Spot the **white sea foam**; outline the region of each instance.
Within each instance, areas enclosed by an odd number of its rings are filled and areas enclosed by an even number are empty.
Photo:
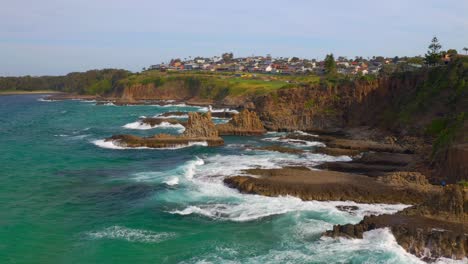
[[[159,148],[139,147],[128,147],[122,146],[118,144],[117,145],[115,141],[107,141],[100,139],[102,140],[96,140],[92,141],[93,144],[99,147],[109,149],[123,150],[134,149],[141,149],[162,150],[172,150],[185,148],[195,146],[208,146],[208,143],[205,141],[198,141],[190,142],[186,144],[175,145],[171,147]]]
[[[145,130],[151,129],[155,128],[150,125],[151,124],[144,123],[140,121],[136,121],[136,122],[129,123],[124,125],[123,127],[128,129],[132,129]]]
[[[210,104],[207,110],[207,111],[214,112],[212,113],[217,112],[228,112],[237,114],[240,113],[236,110],[230,109],[229,108],[215,109],[214,109]]]
[[[130,242],[153,243],[158,243],[172,238],[176,236],[176,233],[160,232],[155,232],[147,230],[137,229],[133,229],[120,226],[112,226],[100,231],[87,232],[88,237],[92,239],[110,239],[125,240]]]
[[[236,190],[227,187],[221,182],[225,177],[243,174],[243,170],[250,168],[280,168],[293,162],[304,162],[308,164],[320,161],[337,159],[326,155],[314,154],[302,159],[294,155],[265,153],[254,155],[228,155],[224,156],[218,155],[209,157],[204,160],[198,158],[188,165],[186,171],[186,177],[192,180],[196,188],[186,191],[195,203],[181,210],[173,210],[172,213],[184,215],[195,214],[216,219],[235,221],[249,221],[269,216],[298,211],[313,211],[332,215],[337,219],[354,218],[357,222],[365,215],[373,214],[392,213],[407,207],[407,205],[361,204],[350,202],[324,202],[312,201],[306,202],[294,197],[267,197],[256,195],[247,195],[241,194]],[[350,205],[359,207],[353,214],[336,209],[337,205]],[[199,202],[205,200],[220,201],[216,203],[203,204]]]
[[[173,186],[179,184],[179,178],[177,177],[171,177],[171,178],[163,182],[170,186]]]
[[[163,112],[162,114],[159,114],[155,116],[156,118],[171,119],[179,119],[188,118],[188,114],[180,115],[175,115],[163,116]]]
[[[153,129],[157,128],[166,129],[177,129],[177,133],[181,133],[185,131],[185,127],[181,124],[172,124],[168,122],[162,122],[159,124],[152,126],[149,124],[145,123],[141,121],[137,121],[135,122],[129,123],[123,126],[123,127],[128,129],[145,130]]]
[[[188,106],[184,103],[179,103],[181,104],[170,104],[158,105],[156,106],[167,107],[186,107]]]
[[[44,102],[51,102],[60,101],[58,100],[54,100],[46,99],[42,97],[42,98],[37,99],[37,101]]]
[[[204,160],[199,158],[200,157],[196,157],[196,160],[190,161],[189,161],[187,166],[185,168],[185,177],[188,179],[193,179],[194,174],[195,176],[195,171],[197,168],[197,166],[200,166],[204,164]]]
[[[294,133],[302,135],[309,136],[317,137],[319,136],[315,134],[311,134],[300,130],[296,130],[295,132],[294,130]]]
[[[256,195],[251,195],[242,197],[235,195],[244,200],[239,203],[222,203],[199,205],[192,205],[180,210],[175,210],[170,213],[185,215],[196,214],[215,219],[235,221],[237,222],[250,221],[274,215],[278,215],[292,212],[311,211],[322,215],[327,218],[333,218],[344,221],[352,219],[356,222],[366,215],[375,214],[394,213],[409,206],[407,205],[369,204],[360,204],[352,202],[341,202],[331,201],[327,202],[311,201],[303,201],[299,198],[287,196],[285,197],[267,197]],[[336,206],[357,206],[358,208],[351,217],[348,212],[344,212],[337,209]],[[226,192],[228,195],[230,192]]]
[[[325,144],[321,142],[313,141],[309,141],[296,139],[292,139],[281,137],[269,137],[261,139],[264,141],[286,143],[301,147],[309,147],[314,146],[321,147],[325,147]]]

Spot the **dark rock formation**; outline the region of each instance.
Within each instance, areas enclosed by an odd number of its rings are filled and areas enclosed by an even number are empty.
[[[390,228],[397,241],[404,249],[413,254],[426,260],[432,260],[441,257],[460,259],[468,257],[468,206],[467,193],[462,187],[453,185],[445,188],[443,192],[437,193],[429,199],[421,204],[406,209],[394,215],[386,215],[365,217],[361,222],[355,225],[350,224],[344,225],[335,225],[332,230],[326,231],[323,235],[334,237],[342,236],[352,238],[362,238],[364,232],[379,228]]]
[[[232,119],[226,124],[220,124],[215,127],[218,129],[220,135],[233,135],[244,136],[261,135],[265,133],[266,131],[261,121],[256,113],[248,110],[243,110],[238,114],[232,117]]]
[[[414,152],[410,149],[394,144],[388,144],[367,140],[340,139],[335,139],[327,142],[327,146],[334,148],[353,149],[353,150],[366,151],[388,152],[395,153],[409,153]]]
[[[355,156],[361,153],[361,152],[357,150],[347,149],[335,148],[323,147],[319,147],[314,150],[315,154],[316,153],[324,154],[332,156]]]
[[[211,112],[211,116],[213,117],[222,118],[231,118],[237,114],[233,112],[224,111],[220,112]],[[185,112],[177,111],[175,112],[167,112],[160,115],[161,117],[178,116],[183,116],[188,115],[188,112]]]

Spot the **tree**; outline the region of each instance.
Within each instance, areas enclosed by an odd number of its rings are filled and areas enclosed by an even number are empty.
[[[453,56],[459,55],[458,54],[457,50],[453,49],[448,49],[446,53],[450,56],[452,57]]]
[[[464,53],[468,55],[468,47],[465,47],[462,49],[466,52]]]
[[[229,53],[223,53],[222,55],[222,59],[226,62],[230,62],[233,58],[233,53],[231,52]]]
[[[335,56],[331,53],[332,54],[327,54],[324,61],[325,72],[328,74],[332,74],[336,73],[336,63],[334,57]]]
[[[437,38],[438,37],[433,37],[433,38],[430,45],[428,47],[428,51],[425,56],[426,58],[426,63],[430,65],[434,65],[438,63],[440,60],[440,51],[442,47]]]

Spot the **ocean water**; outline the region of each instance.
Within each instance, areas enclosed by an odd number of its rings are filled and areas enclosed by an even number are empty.
[[[0,96],[0,263],[422,263],[419,259],[405,252],[387,229],[369,231],[362,240],[321,238],[321,233],[336,224],[357,223],[367,214],[394,213],[406,205],[358,204],[350,202],[305,202],[293,197],[274,198],[241,194],[224,186],[221,181],[224,177],[241,174],[245,168],[277,168],[288,165],[312,166],[327,160],[349,160],[348,157],[333,157],[315,154],[294,155],[254,150],[251,146],[277,144],[308,149],[314,147],[317,143],[301,144],[297,142],[279,141],[278,134],[270,133],[263,137],[225,137],[225,147],[208,148],[200,144],[182,148],[161,150],[143,149],[124,149],[101,140],[114,134],[125,133],[148,135],[160,132],[177,134],[183,132],[183,127],[165,124],[155,127],[148,127],[136,122],[140,116],[153,116],[170,111],[206,111],[206,108],[183,106],[129,106],[97,105],[91,101],[46,101],[41,99],[43,95]],[[353,213],[338,211],[336,205],[357,205],[360,209]],[[227,122],[218,118],[215,122]]]

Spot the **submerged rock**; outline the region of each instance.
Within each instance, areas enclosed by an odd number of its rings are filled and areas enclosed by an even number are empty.
[[[218,129],[220,135],[233,135],[244,136],[261,135],[267,132],[266,131],[261,121],[256,113],[247,109],[242,111],[238,114],[232,117],[232,119],[226,124],[220,124],[215,127]]]

